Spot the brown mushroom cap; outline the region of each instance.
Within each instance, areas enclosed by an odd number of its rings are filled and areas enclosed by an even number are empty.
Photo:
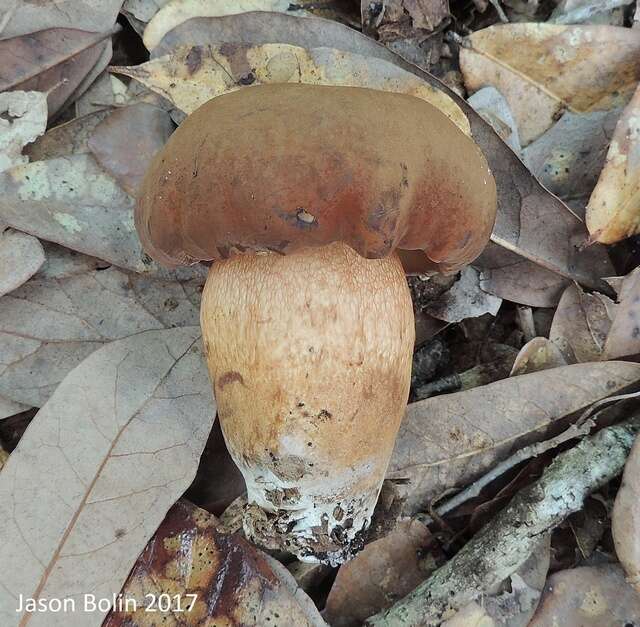
[[[188,117],[156,156],[145,177],[136,211],[136,226],[145,250],[156,260],[169,266],[204,260],[223,260],[236,253],[270,250],[281,253],[343,241],[367,259],[385,257],[397,248],[406,251],[413,270],[456,271],[478,256],[488,241],[496,215],[496,186],[486,161],[477,145],[435,107],[417,97],[360,88],[291,84],[275,84],[247,88],[210,100]]]

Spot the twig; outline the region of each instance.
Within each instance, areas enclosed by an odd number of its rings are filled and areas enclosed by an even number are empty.
[[[415,626],[437,626],[455,610],[471,602],[515,572],[527,559],[543,536],[571,514],[581,509],[587,496],[608,482],[621,472],[636,434],[640,431],[640,415],[624,423],[603,429],[593,436],[585,438],[573,448],[558,455],[539,480],[518,493],[509,504],[451,559],[415,590],[387,610],[373,616],[365,623],[368,627]]]
[[[640,392],[614,396],[599,400],[586,409],[576,422],[563,432],[551,439],[524,447],[502,462],[497,465],[484,475],[434,510],[437,515],[441,517],[469,500],[478,496],[484,488],[510,469],[524,461],[537,456],[560,445],[565,442],[581,436],[588,435],[595,424],[591,417],[605,405],[619,401],[640,397]]]
[[[506,23],[510,22],[502,7],[499,0],[489,0],[489,1],[495,9],[501,22]]]

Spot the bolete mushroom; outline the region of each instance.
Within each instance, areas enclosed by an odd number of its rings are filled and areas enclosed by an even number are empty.
[[[145,250],[156,260],[169,266],[213,259],[203,295],[200,321],[223,433],[230,452],[245,478],[249,497],[244,530],[262,546],[288,550],[304,560],[340,564],[362,546],[408,398],[414,334],[413,309],[399,254],[414,270],[454,272],[474,259],[486,245],[495,219],[496,189],[487,164],[476,144],[435,107],[415,97],[360,88],[277,84],[247,88],[210,100],[188,117],[156,156],[144,180],[136,212],[136,225]]]

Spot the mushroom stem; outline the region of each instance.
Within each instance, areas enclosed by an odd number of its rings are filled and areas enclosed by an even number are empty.
[[[270,252],[244,255],[212,265],[203,294],[201,321],[209,368],[222,428],[229,451],[246,480],[249,506],[245,515],[245,532],[260,545],[291,551],[304,561],[319,561],[335,565],[349,559],[360,547],[381,487],[408,396],[414,338],[413,307],[402,266],[396,255],[382,259],[365,259],[343,243],[302,249],[285,256]]]

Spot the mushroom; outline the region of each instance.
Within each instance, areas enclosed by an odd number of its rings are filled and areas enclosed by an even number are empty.
[[[213,259],[203,294],[200,323],[224,439],[246,482],[248,503],[244,521],[245,532],[259,545],[291,551],[303,560],[338,564],[350,558],[362,546],[408,398],[414,336],[413,308],[401,260],[412,270],[454,272],[473,260],[486,246],[495,218],[496,186],[480,148],[440,111],[416,97],[361,88],[282,84],[249,87],[209,101],[189,116],[155,157],[145,177],[136,210],[136,226],[146,252],[167,267]]]

